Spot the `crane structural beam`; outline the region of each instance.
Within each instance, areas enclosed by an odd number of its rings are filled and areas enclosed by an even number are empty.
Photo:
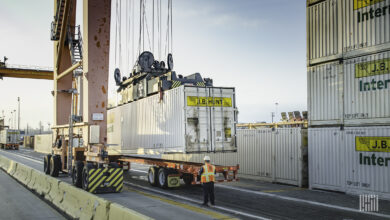
[[[30,69],[10,68],[0,68],[0,78],[5,77],[20,78],[39,79],[53,80],[53,76],[54,74],[52,70],[44,70]]]

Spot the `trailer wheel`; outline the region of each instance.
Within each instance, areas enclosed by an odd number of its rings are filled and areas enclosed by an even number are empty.
[[[88,191],[89,187],[89,170],[95,167],[92,165],[94,164],[88,163],[87,162],[86,166],[84,166],[82,173],[82,188],[87,191]]]
[[[72,181],[73,185],[80,188],[82,184],[82,178],[84,163],[81,161],[76,161],[76,163],[74,167],[73,168],[72,177]]]
[[[166,188],[168,187],[168,176],[169,174],[168,169],[164,168],[160,168],[158,172],[158,182],[160,187],[165,189]]]
[[[183,174],[183,180],[185,184],[185,185],[190,186],[192,184],[193,178],[194,180],[193,174]]]
[[[45,155],[44,158],[44,173],[46,174],[50,174],[50,159],[52,155],[48,154],[49,155]]]
[[[156,167],[150,167],[148,173],[148,182],[153,186],[157,186],[158,184],[158,168]]]
[[[61,166],[61,161],[59,156],[57,155],[53,155],[50,159],[50,175],[53,177],[58,177],[60,168]]]

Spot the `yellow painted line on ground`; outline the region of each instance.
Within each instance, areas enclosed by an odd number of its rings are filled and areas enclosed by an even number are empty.
[[[191,205],[183,203],[182,203],[168,199],[158,196],[134,189],[127,186],[123,187],[128,191],[136,192],[137,193],[147,197],[159,200],[166,203],[180,207],[194,212],[203,214],[211,217],[214,219],[236,220],[238,218],[233,218],[229,216],[210,210],[205,209]]]
[[[263,190],[260,192],[272,193],[283,192],[292,191],[305,190],[302,188],[289,188],[287,189],[271,190]]]

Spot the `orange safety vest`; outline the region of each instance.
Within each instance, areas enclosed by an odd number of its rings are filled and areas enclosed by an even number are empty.
[[[205,164],[207,165],[203,165],[203,173],[201,175],[201,183],[214,182],[215,182],[215,166],[214,166],[210,164]]]

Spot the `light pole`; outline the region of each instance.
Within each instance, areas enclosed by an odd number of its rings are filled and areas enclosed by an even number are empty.
[[[16,129],[16,118],[17,114],[16,116],[16,110],[14,110],[14,129]]]
[[[278,107],[279,103],[277,101],[275,104],[276,108],[275,113],[275,122],[279,121],[278,120],[277,116],[278,118]]]
[[[10,123],[9,128],[12,129],[13,125],[13,119],[14,121],[13,113],[15,112],[11,111]]]
[[[17,128],[19,131],[20,127],[20,97],[17,98],[18,102],[18,126]]]

